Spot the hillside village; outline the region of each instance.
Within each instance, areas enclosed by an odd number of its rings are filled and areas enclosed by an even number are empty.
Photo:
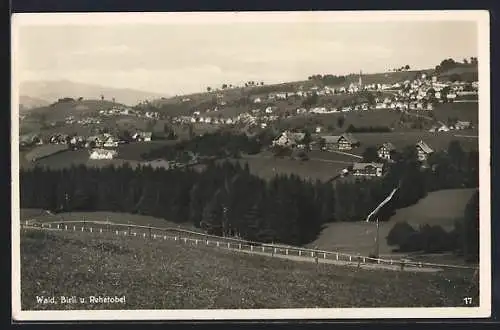
[[[207,96],[212,97],[212,108],[189,107],[191,114],[171,115],[147,102],[131,107],[118,104],[113,101],[108,108],[97,108],[95,113],[67,115],[62,123],[52,122],[47,125],[53,129],[51,134],[33,132],[20,136],[20,147],[25,148],[35,145],[57,145],[53,152],[60,152],[62,144],[70,150],[87,150],[89,160],[109,160],[119,157],[119,145],[133,143],[147,143],[157,139],[162,140],[176,138],[174,127],[188,127],[191,135],[193,125],[203,125],[218,129],[241,130],[251,137],[263,131],[273,132],[274,138],[268,144],[262,146],[263,150],[272,150],[276,155],[286,149],[299,153],[299,159],[308,160],[307,153],[311,151],[326,153],[356,153],[363,144],[356,137],[358,133],[404,131],[407,124],[399,120],[400,128],[393,125],[367,126],[356,127],[352,125],[342,129],[322,124],[311,125],[311,117],[329,115],[336,115],[337,127],[351,114],[390,113],[405,116],[413,128],[424,129],[433,134],[441,134],[452,131],[473,130],[475,124],[467,120],[462,120],[457,116],[444,122],[436,119],[435,112],[439,112],[439,106],[478,102],[478,80],[470,81],[443,79],[433,74],[415,72],[414,78],[390,83],[379,82],[363,83],[363,72],[359,72],[358,81],[338,86],[320,85],[309,82],[309,88],[300,83],[284,91],[274,91],[245,98],[247,105],[239,109],[239,114],[229,115],[225,110],[240,99],[228,99],[222,90],[208,92]],[[391,161],[392,156],[397,150],[390,138],[371,147],[377,148],[378,159],[365,163],[356,161],[340,170],[341,177],[351,173],[356,176],[382,176],[383,162]],[[151,122],[164,121],[164,132],[159,133],[137,128],[118,130],[102,124],[115,119],[132,118]],[[424,161],[434,150],[423,137],[414,143],[420,160]],[[68,127],[74,125],[92,128],[91,134],[85,135],[68,132],[58,132],[58,127]],[[42,152],[31,158],[32,162],[51,154]],[[287,128],[280,128],[297,119],[303,123]],[[182,97],[180,103],[192,103],[191,97]],[[59,103],[73,102],[71,98],[64,98]],[[334,101],[337,96],[341,101]],[[26,120],[24,115],[20,121]],[[296,104],[300,106],[292,108]]]

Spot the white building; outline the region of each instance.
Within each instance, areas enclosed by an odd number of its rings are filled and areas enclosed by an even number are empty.
[[[113,159],[117,154],[118,153],[114,150],[100,149],[93,149],[90,154],[90,159],[96,160]]]

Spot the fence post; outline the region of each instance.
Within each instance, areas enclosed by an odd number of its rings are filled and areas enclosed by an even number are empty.
[[[131,226],[128,226],[128,234],[130,237],[131,233]]]
[[[115,233],[117,234],[115,235],[119,235],[119,233],[117,229]]]
[[[82,227],[81,229],[82,233],[84,231],[84,227]]]
[[[318,264],[319,262],[318,255],[316,252],[315,257],[315,263]]]
[[[184,238],[184,243],[187,243],[187,238]]]
[[[146,233],[143,233],[143,238],[147,237],[146,236]]]
[[[349,255],[349,261],[352,262],[352,257],[353,256]]]
[[[265,248],[266,247],[262,246],[262,252],[265,252]]]
[[[302,251],[300,249],[298,252],[299,257],[300,256],[302,255]]]
[[[156,234],[153,234],[153,239],[156,239]]]
[[[326,259],[326,253],[323,253],[323,259]]]
[[[93,232],[93,228],[91,226],[90,228],[90,232],[92,233]]]
[[[59,224],[57,224],[57,229],[59,229]]]
[[[238,247],[240,251],[242,247],[242,244],[240,242]]]
[[[104,232],[103,231],[101,227],[100,229],[100,233]]]
[[[314,257],[314,252],[312,250],[311,254],[311,257]]]
[[[289,250],[287,248],[285,251],[286,256],[287,255],[289,254]]]
[[[195,245],[198,245],[198,239],[195,240]]]
[[[219,242],[218,240],[216,244],[217,246],[218,248],[219,246]]]
[[[337,262],[339,259],[339,255],[340,254],[336,253],[336,258]]]
[[[151,240],[151,233],[152,235],[151,231],[151,227],[149,227],[149,237]]]
[[[69,229],[68,228],[66,224],[65,226],[65,230]]]
[[[253,245],[250,245],[250,251],[253,251]]]
[[[73,231],[76,231],[76,226],[73,226]]]

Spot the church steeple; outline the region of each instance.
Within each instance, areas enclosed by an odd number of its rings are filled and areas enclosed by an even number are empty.
[[[362,87],[362,71],[360,70],[358,85],[361,90]]]

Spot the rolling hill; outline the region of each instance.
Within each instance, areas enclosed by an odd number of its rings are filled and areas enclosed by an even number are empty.
[[[19,104],[20,112],[22,113],[34,109],[41,107],[47,106],[51,103],[49,101],[39,98],[27,96],[25,95],[21,95],[20,97]]]
[[[83,117],[103,109],[108,109],[114,106],[124,106],[124,104],[111,102],[106,100],[103,101],[94,99],[90,99],[88,100],[70,102],[59,102],[46,106],[33,109],[28,113],[28,119],[39,119],[43,121],[58,121],[63,120],[68,116],[73,116],[77,118]]]
[[[68,97],[77,98],[82,97],[85,99],[99,99],[102,94],[109,101],[114,97],[117,102],[132,106],[142,101],[147,100],[156,99],[166,95],[132,89],[113,88],[109,87],[91,84],[78,83],[65,80],[59,81],[26,81],[21,83],[20,88],[20,95],[25,95],[31,98],[37,98],[45,100],[49,102],[54,102],[61,98]]]
[[[400,209],[391,217],[389,221],[380,223],[379,235],[380,241],[380,255],[391,255],[393,248],[387,245],[385,238],[396,222],[405,221],[416,228],[420,225],[426,224],[433,225],[439,225],[448,231],[453,229],[454,221],[461,218],[464,212],[465,206],[474,193],[476,189],[452,189],[432,192],[415,204],[406,208]],[[339,251],[357,252],[363,255],[368,255],[374,251],[376,230],[375,223],[368,223],[364,221],[359,221],[355,222],[338,222],[327,225],[317,239],[309,246],[316,246],[320,249]]]

